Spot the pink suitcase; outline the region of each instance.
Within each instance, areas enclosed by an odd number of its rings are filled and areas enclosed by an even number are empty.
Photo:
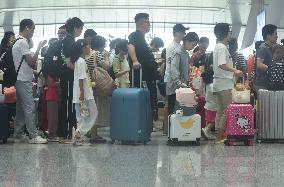
[[[254,113],[253,106],[249,104],[230,104],[227,108],[225,114],[227,117],[226,122],[226,126],[225,135],[227,138],[226,145],[235,145],[237,141],[238,142],[244,142],[245,145],[253,145],[254,139]]]

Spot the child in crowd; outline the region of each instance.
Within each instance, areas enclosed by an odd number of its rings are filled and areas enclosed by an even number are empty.
[[[73,135],[73,141],[74,145],[82,145],[83,139],[83,135],[92,127],[95,122],[97,115],[97,109],[93,94],[92,86],[93,86],[89,75],[86,60],[85,62],[84,57],[90,53],[90,48],[87,41],[83,39],[78,39],[75,43],[72,48],[73,52],[71,58],[72,62],[75,62],[74,77],[73,98],[73,102],[75,105],[77,124],[77,128]]]
[[[284,49],[282,45],[278,44],[277,44],[273,46],[272,49],[273,61],[276,62],[281,63],[279,62],[283,63],[284,57]]]
[[[47,112],[48,130],[49,134],[48,141],[52,142],[56,142],[59,141],[58,136],[57,138],[58,119],[59,98],[59,90],[60,82],[59,84],[58,74],[55,73],[56,69],[53,69],[51,72],[50,70],[47,76],[47,89],[46,94],[47,108]]]
[[[217,99],[215,95],[213,95],[213,70],[212,66],[210,66],[201,74],[203,81],[205,84],[205,100],[206,102],[204,107],[205,109],[205,115],[206,127],[204,128],[202,128],[202,134],[203,136],[206,140],[211,139],[210,134],[212,128],[214,127],[215,123],[216,114],[217,110],[217,106],[216,99]]]
[[[129,64],[127,60],[128,48],[128,41],[126,40],[124,40],[120,39],[116,46],[116,55],[113,60],[113,70],[115,74],[116,79],[115,80],[116,83],[119,88],[128,88],[130,83],[129,76]]]

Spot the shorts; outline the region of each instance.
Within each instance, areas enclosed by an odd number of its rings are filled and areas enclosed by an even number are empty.
[[[205,121],[208,123],[214,123],[215,125],[215,120],[217,111],[213,111],[205,109]]]

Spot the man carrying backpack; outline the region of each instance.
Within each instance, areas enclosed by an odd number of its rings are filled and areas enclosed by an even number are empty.
[[[33,21],[29,19],[23,19],[20,23],[20,39],[17,40],[13,46],[12,51],[13,58],[15,69],[17,73],[16,90],[17,99],[16,108],[16,121],[14,134],[15,142],[23,141],[26,136],[24,134],[24,128],[25,124],[30,137],[29,139],[29,143],[38,144],[42,144],[47,143],[47,140],[38,135],[38,131],[36,127],[35,120],[35,105],[33,97],[32,83],[33,77],[33,67],[35,66],[39,53],[40,49],[44,46],[46,42],[40,42],[34,56],[31,55],[29,43],[34,33],[35,25]]]

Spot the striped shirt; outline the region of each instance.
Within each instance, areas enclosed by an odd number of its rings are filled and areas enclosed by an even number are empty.
[[[90,55],[89,55],[85,57],[85,61],[87,62],[87,66],[90,77],[94,77],[92,75],[92,73],[95,67],[94,61],[95,57],[95,53],[96,55],[95,51],[91,50]]]
[[[105,59],[104,58],[104,57],[103,53],[99,52],[100,51],[91,50],[90,55],[86,56],[85,59],[85,60],[87,63],[88,70],[90,77],[94,77],[91,75],[93,75],[93,71],[95,68],[96,67],[101,67],[101,66],[100,62]]]
[[[232,59],[234,64],[234,67],[239,70],[245,72],[247,71],[247,66],[245,60],[245,59],[242,53],[240,53],[236,52],[236,53],[232,55]]]

